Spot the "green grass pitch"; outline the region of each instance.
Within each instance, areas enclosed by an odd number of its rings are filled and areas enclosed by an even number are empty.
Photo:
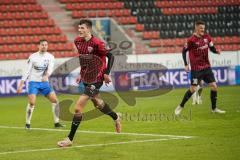
[[[58,148],[55,143],[67,136],[70,126],[70,122],[62,121],[67,126],[61,130],[53,129],[53,119],[51,109],[51,104],[42,96],[38,96],[36,107],[34,111],[31,123],[31,127],[36,129],[28,131],[24,130],[25,116],[25,109],[27,102],[27,97],[16,97],[0,98],[0,160],[81,160],[163,160],[229,160],[236,160],[240,158],[240,86],[233,86],[229,87],[219,87],[218,98],[218,107],[227,111],[225,115],[214,114],[210,112],[210,107],[209,88],[204,89],[203,94],[203,104],[195,106],[190,105],[192,100],[188,102],[180,118],[175,118],[171,115],[187,89],[175,89],[168,93],[160,96],[148,98],[138,98],[135,106],[129,106],[120,99],[116,111],[123,114],[123,118],[122,122],[124,134],[114,134],[114,123],[108,116],[104,116],[88,121],[84,121],[79,128],[74,141],[73,147],[69,148]],[[73,95],[59,95],[60,100],[70,98],[76,101],[79,96]],[[93,107],[90,101],[85,109],[89,111]],[[154,114],[158,116],[156,119],[149,116]]]

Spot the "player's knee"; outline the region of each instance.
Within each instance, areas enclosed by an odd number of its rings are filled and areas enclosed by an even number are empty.
[[[95,107],[100,110],[103,109],[104,105],[96,105]]]
[[[191,86],[190,89],[191,93],[192,93],[196,92],[197,88],[197,86]]]
[[[98,105],[98,109],[100,109],[100,110],[104,108],[105,104],[103,100],[101,100]]]
[[[104,101],[100,99],[96,100],[97,99],[92,99],[92,101],[94,105],[97,109],[102,109],[104,106]]]
[[[81,109],[80,108],[76,108],[75,110],[75,114],[80,114],[81,113]]]
[[[216,84],[212,84],[211,86],[211,90],[217,91],[217,85]]]
[[[35,106],[35,102],[34,101],[30,101],[29,103],[30,107],[34,107]]]
[[[53,99],[52,98],[51,103],[58,103],[58,100],[57,99]]]

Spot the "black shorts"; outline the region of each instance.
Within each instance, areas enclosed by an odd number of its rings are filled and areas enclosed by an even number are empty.
[[[199,85],[201,80],[202,80],[206,83],[210,83],[215,82],[215,78],[213,73],[211,69],[212,68],[208,68],[203,70],[197,71],[191,71],[191,85]]]
[[[84,90],[84,94],[90,96],[88,97],[93,97],[99,93],[99,90],[103,84],[103,82],[99,82],[91,84],[83,83],[85,87]]]

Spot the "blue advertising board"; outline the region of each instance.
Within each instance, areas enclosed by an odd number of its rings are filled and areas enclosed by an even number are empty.
[[[165,87],[171,85],[175,88],[189,87],[190,83],[190,75],[183,69],[169,69],[164,74],[161,70],[139,71],[115,72],[115,86],[116,90],[120,90],[124,91],[129,90],[141,90],[157,88],[161,87]],[[236,77],[235,74],[235,67],[234,69],[227,67],[216,67],[212,68],[216,81],[219,86],[228,85],[234,85],[239,81],[240,77],[240,76]]]
[[[108,87],[104,86],[101,90],[108,91],[113,91],[114,89],[118,91],[139,90],[147,90],[157,88],[172,86],[175,88],[179,88],[188,87],[190,84],[189,74],[184,71],[184,69],[170,69],[166,71],[157,70],[139,71],[124,71],[114,72],[112,77],[114,82],[113,86]],[[76,76],[71,74],[66,77],[62,76],[57,77],[57,76],[50,78],[50,83],[55,91],[57,93],[78,94],[83,92],[83,84],[78,85],[74,84]],[[235,67],[216,67],[212,68],[216,81],[219,86],[240,84],[240,65]],[[17,92],[17,86],[20,82],[21,78],[19,75],[14,77],[0,77],[0,96],[14,96],[18,95]],[[21,95],[27,94],[27,84],[26,82]]]

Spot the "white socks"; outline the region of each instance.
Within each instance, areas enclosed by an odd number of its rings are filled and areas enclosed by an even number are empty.
[[[52,103],[52,110],[54,119],[54,123],[59,123],[59,104],[57,103]],[[26,110],[26,124],[30,124],[30,123],[34,109],[34,106],[32,106],[29,104],[28,103]]]
[[[26,110],[26,124],[30,124],[31,119],[34,108],[34,106],[32,106],[29,104],[28,103]]]
[[[52,110],[54,119],[54,123],[59,123],[59,103],[58,102],[56,103],[52,103]]]

